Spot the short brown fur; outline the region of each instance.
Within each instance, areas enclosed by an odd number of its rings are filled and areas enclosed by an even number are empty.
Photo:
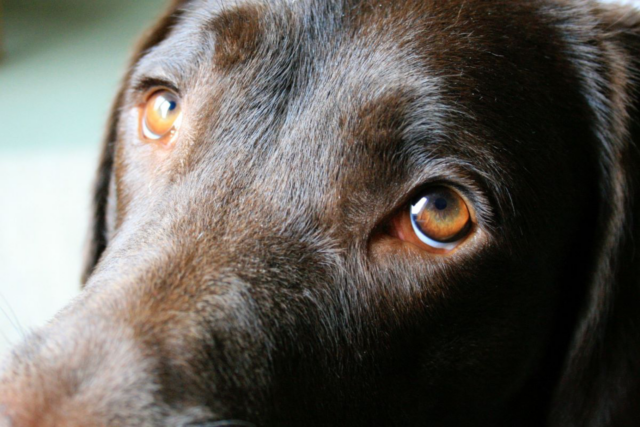
[[[264,9],[257,5],[248,4],[237,7],[224,10],[210,21],[208,26],[216,38],[215,64],[223,70],[241,65],[246,61],[256,54],[259,47],[261,37],[262,29],[260,18],[264,13]]]
[[[71,305],[12,351],[0,374],[0,427],[97,426],[241,426],[324,425],[621,427],[640,424],[640,253],[634,246],[640,239],[640,117],[640,12],[579,0],[404,0],[400,1],[326,0],[215,2],[176,0],[138,47],[111,114],[98,173],[83,293]],[[450,254],[433,254],[391,232],[394,218],[432,187],[445,185],[464,196],[475,220],[469,236]],[[183,104],[184,120],[173,145],[165,148],[140,139],[138,109],[149,86],[174,87]]]

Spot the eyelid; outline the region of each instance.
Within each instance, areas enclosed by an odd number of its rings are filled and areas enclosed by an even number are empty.
[[[456,248],[463,239],[459,239],[453,242],[439,242],[430,238],[426,235],[421,233],[415,233],[419,240],[420,240],[427,245],[432,247],[435,249],[440,249],[450,251]]]
[[[148,77],[144,77],[132,85],[133,91],[139,94],[141,94],[147,97],[156,90],[165,89],[169,90],[173,92],[180,97],[181,93],[177,86],[172,82],[168,80],[160,78]]]

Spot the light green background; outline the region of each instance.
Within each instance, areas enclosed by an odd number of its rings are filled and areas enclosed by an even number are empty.
[[[78,292],[84,234],[87,227],[90,190],[100,143],[110,105],[136,39],[164,7],[164,0],[0,0],[2,4],[3,56],[0,62],[0,355],[26,331],[44,323]]]
[[[0,66],[0,121],[3,125],[0,134],[0,152],[23,150],[58,150],[62,148],[95,147],[101,135],[108,109],[135,39],[154,16],[158,15],[164,2],[160,0],[2,0],[4,4],[4,56]]]

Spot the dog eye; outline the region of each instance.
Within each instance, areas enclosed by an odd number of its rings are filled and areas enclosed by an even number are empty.
[[[141,134],[144,139],[158,141],[166,143],[171,141],[179,128],[182,116],[181,112],[180,99],[174,92],[166,89],[160,89],[150,93],[141,109]]]
[[[465,201],[456,191],[444,186],[437,186],[427,190],[397,217],[393,221],[393,235],[403,240],[414,244],[433,253],[445,253],[456,248],[470,232],[472,223],[470,211]]]

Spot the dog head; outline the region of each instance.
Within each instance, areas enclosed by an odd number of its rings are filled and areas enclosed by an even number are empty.
[[[639,421],[639,308],[637,188],[640,25],[639,13],[584,2],[455,0],[449,1],[193,1],[176,1],[139,47],[115,102],[99,167],[85,289],[78,299],[12,353],[0,387],[0,426],[161,426],[254,424],[259,425],[544,425],[618,426]]]

